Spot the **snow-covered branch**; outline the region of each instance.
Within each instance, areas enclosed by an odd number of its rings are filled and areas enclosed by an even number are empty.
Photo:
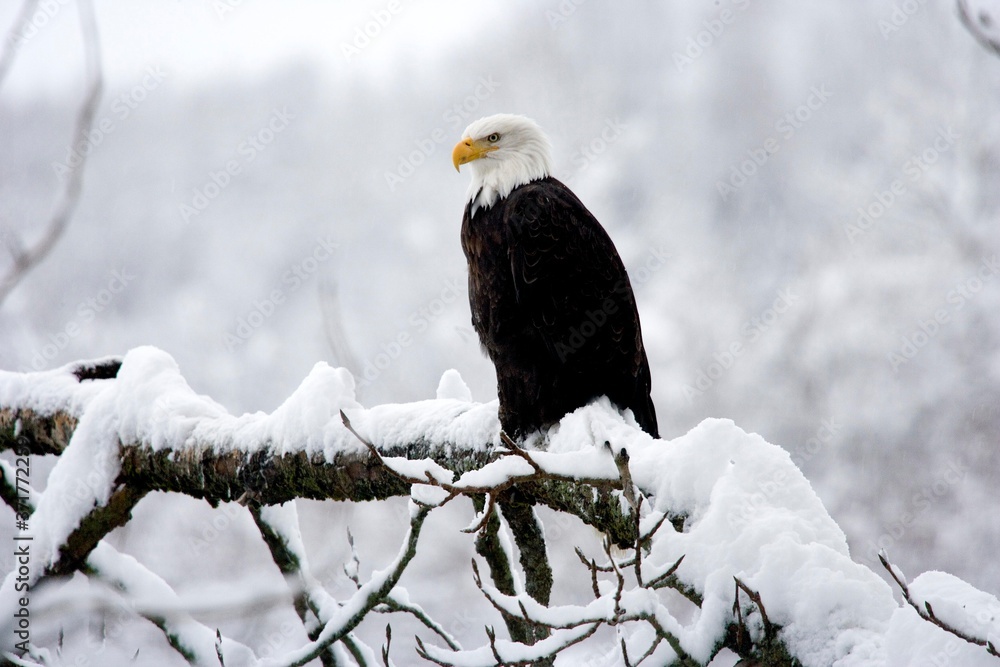
[[[212,656],[222,649],[245,665],[254,661],[252,652],[245,646],[222,636],[194,620],[183,608],[173,590],[164,580],[130,556],[121,553],[105,542],[101,542],[90,553],[81,569],[90,577],[107,585],[119,593],[109,600],[111,594],[98,591],[83,604],[77,603],[76,607],[90,606],[125,607],[144,617],[161,629],[170,645],[193,665],[212,665]],[[39,494],[29,485],[23,484],[11,499],[5,495],[4,499],[15,512],[33,515]],[[0,460],[0,468],[5,480],[15,477],[6,461]],[[53,611],[35,609],[36,616]],[[29,650],[38,650],[31,645]]]
[[[389,566],[373,574],[372,579],[360,587],[354,595],[331,612],[328,619],[324,620],[322,629],[314,640],[297,650],[275,660],[263,662],[267,667],[301,667],[320,655],[326,648],[348,636],[365,618],[373,610],[386,599],[398,582],[405,568],[416,554],[417,542],[424,522],[431,510],[428,506],[413,504],[411,509],[410,528],[398,555]]]
[[[402,613],[435,636],[418,640],[414,649],[432,663],[452,665],[553,664],[611,627],[616,637],[610,651],[621,664],[707,665],[724,651],[773,664],[834,665],[890,664],[925,620],[894,600],[889,586],[868,568],[850,560],[845,537],[785,451],[722,420],[709,420],[670,442],[653,439],[602,399],[567,416],[544,436],[517,443],[499,436],[495,406],[442,395],[433,400],[365,408],[356,401],[351,374],[319,363],[287,400],[270,414],[231,415],[215,402],[192,391],[168,354],[142,347],[125,356],[33,374],[0,373],[0,448],[15,452],[15,464],[3,461],[0,488],[32,540],[31,567],[22,574],[30,591],[53,575],[80,571],[110,585],[108,605],[130,598],[135,613],[153,622],[191,664],[303,665],[318,658],[325,664],[378,664],[378,653],[361,627],[373,613]],[[151,491],[172,491],[215,503],[238,500],[246,506],[288,587],[279,603],[293,605],[306,637],[304,643],[265,658],[197,621],[178,601],[171,610],[142,602],[153,596],[178,600],[169,585],[134,558],[115,552],[104,539],[113,528],[130,520],[132,507]],[[471,638],[446,626],[399,582],[419,551],[435,552],[435,539],[419,540],[428,516],[459,498],[472,499],[454,533],[475,532],[476,562],[488,564],[491,582],[479,576],[477,564],[464,575],[476,583],[488,611],[506,622],[510,640],[487,624],[487,644],[467,649]],[[295,499],[303,498],[355,502],[409,496],[408,527],[394,560],[364,579],[353,539],[345,572],[354,589],[336,598],[311,568]],[[980,593],[966,584],[940,593],[941,579],[925,578],[912,597],[939,627],[992,641],[998,628],[965,625],[955,610]],[[582,520],[602,533],[602,552],[553,533],[539,505]],[[41,494],[22,484],[17,467],[56,454],[56,461]],[[0,588],[0,612],[8,619],[17,605],[20,570],[13,570]],[[555,599],[553,579],[570,576],[590,601]],[[552,555],[567,548],[576,571],[555,571]],[[14,656],[24,649],[7,632],[5,648]],[[381,662],[389,664],[391,630],[386,630]]]
[[[925,572],[909,585],[900,569],[889,562],[884,553],[879,553],[879,560],[899,587],[907,604],[924,620],[972,645],[984,647],[989,655],[1000,658],[994,642],[1000,635],[1000,601],[994,596],[977,590],[962,580],[943,572]],[[942,615],[935,611],[935,604]]]

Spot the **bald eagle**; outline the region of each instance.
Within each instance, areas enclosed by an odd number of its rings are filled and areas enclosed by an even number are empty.
[[[607,232],[568,187],[549,175],[551,170],[550,142],[535,122],[520,115],[498,114],[471,123],[452,152],[455,168],[468,163],[473,174],[462,221],[461,242],[469,267],[469,294],[473,325],[496,370],[501,428],[517,439],[558,422],[564,415],[603,395],[621,410],[630,410],[643,430],[658,438],[658,425],[650,395],[651,378],[634,295],[624,266]]]

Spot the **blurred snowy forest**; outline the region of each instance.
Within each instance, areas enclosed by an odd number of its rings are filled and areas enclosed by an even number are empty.
[[[568,183],[608,229],[633,276],[663,438],[680,436],[707,417],[726,417],[789,451],[850,541],[855,560],[877,568],[876,549],[884,547],[905,571],[946,570],[987,591],[1000,592],[1000,450],[1000,60],[971,38],[948,0],[805,3],[783,0],[621,4],[559,0],[492,4],[449,2],[273,2],[96,2],[105,80],[78,210],[55,250],[0,306],[0,368],[34,371],[149,344],[170,352],[193,387],[235,412],[275,409],[320,360],[352,370],[363,405],[430,398],[444,370],[458,368],[478,402],[495,398],[493,370],[471,331],[459,231],[467,174],[455,174],[449,153],[468,121],[501,110],[533,116],[554,141],[557,177]],[[0,89],[0,232],[7,247],[37,238],[72,167],[72,130],[86,83],[75,3],[40,2],[45,24],[20,35],[16,62]],[[221,574],[266,567],[267,554],[245,549],[254,529],[246,516],[228,515],[223,531],[204,502],[150,497],[115,538],[168,579],[203,586]],[[344,560],[343,523],[401,521],[376,510],[313,504],[300,512],[319,528],[306,542],[332,564]],[[362,551],[392,553],[376,529],[354,528]],[[11,28],[21,3],[0,4],[0,25]]]

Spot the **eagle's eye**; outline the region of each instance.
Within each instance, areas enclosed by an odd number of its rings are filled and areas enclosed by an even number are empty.
[[[491,133],[487,138],[488,142],[494,143],[498,142],[500,138],[500,134],[498,133]]]

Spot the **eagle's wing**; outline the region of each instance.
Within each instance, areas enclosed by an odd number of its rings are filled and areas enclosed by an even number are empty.
[[[511,268],[519,308],[532,323],[553,359],[572,372],[607,374],[607,381],[612,384],[642,382],[644,374],[647,395],[649,389],[648,366],[643,348],[635,299],[623,264],[610,238],[596,219],[567,187],[555,179],[547,178],[524,185],[512,192],[507,203],[505,219]],[[620,388],[609,386],[606,392],[609,396]]]

